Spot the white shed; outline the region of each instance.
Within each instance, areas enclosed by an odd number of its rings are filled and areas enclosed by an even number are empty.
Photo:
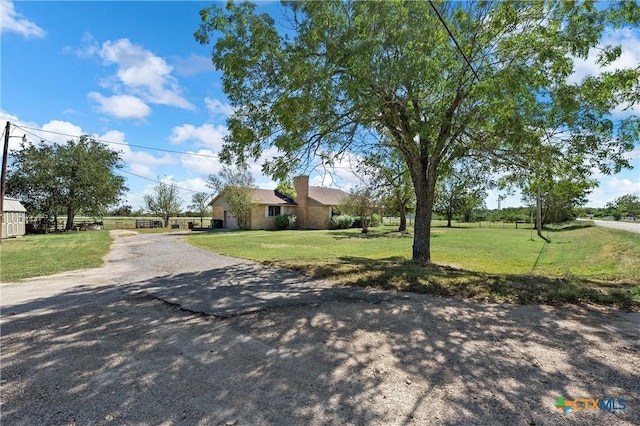
[[[3,214],[1,235],[2,239],[25,235],[26,231],[26,210],[22,204],[16,199],[5,197],[3,203]]]

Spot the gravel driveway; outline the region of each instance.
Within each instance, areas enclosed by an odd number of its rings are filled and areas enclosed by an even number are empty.
[[[356,425],[495,424],[528,425],[571,424],[640,425],[640,314],[596,307],[484,304],[479,302],[333,286],[321,281],[310,281],[295,273],[213,254],[189,245],[176,234],[143,234],[112,231],[116,239],[104,267],[1,285],[2,424],[11,425],[304,425]],[[580,398],[615,400],[617,411],[571,409],[566,414],[554,407],[561,395],[568,401]]]
[[[640,223],[626,222],[620,222],[597,220],[592,220],[597,226],[606,227],[610,228],[623,230],[634,233],[640,234]]]

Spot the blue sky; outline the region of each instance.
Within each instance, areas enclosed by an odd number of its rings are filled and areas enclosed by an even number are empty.
[[[216,157],[226,131],[225,120],[232,110],[221,89],[220,75],[210,62],[210,46],[201,46],[192,37],[199,24],[199,11],[212,3],[193,1],[172,2],[154,1],[131,2],[127,1],[16,1],[0,0],[2,13],[0,119],[3,126],[7,120],[19,126],[28,127],[28,139],[61,142],[84,133],[92,134],[121,152],[126,165],[122,173],[127,179],[129,188],[125,202],[137,209],[143,206],[143,195],[154,186],[157,179],[173,179],[183,190],[181,194],[186,207],[196,191],[210,192],[205,183],[208,175],[217,173],[221,167]],[[630,156],[635,169],[611,176],[595,175],[601,186],[591,194],[589,205],[599,207],[619,196],[629,193],[640,193],[640,150],[637,146]],[[627,50],[617,64],[626,66],[640,63],[640,31],[606,32],[603,43],[620,43]],[[318,185],[333,185],[347,189],[358,181],[348,170],[348,158],[336,168],[337,179],[312,171],[312,180]],[[597,70],[593,57],[578,63],[577,79]],[[271,189],[276,184],[260,174],[260,163],[251,166],[257,185]],[[497,192],[490,191],[486,207],[497,208]],[[502,207],[521,205],[518,196],[502,201]],[[11,148],[18,148],[19,138],[11,138]],[[24,130],[14,129],[11,135],[22,136]],[[277,8],[276,4],[263,2],[262,7]]]

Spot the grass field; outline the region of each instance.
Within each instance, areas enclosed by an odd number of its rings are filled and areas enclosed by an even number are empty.
[[[433,266],[421,267],[410,262],[413,236],[398,234],[389,227],[381,227],[364,236],[357,229],[328,231],[252,231],[206,234],[189,236],[188,240],[195,245],[223,254],[299,270],[311,276],[325,278],[344,284],[423,292],[445,296],[469,297],[483,300],[528,303],[590,302],[640,308],[640,237],[630,233],[595,227],[548,232],[551,243],[545,243],[526,229],[474,228],[433,228],[432,253]]]
[[[5,282],[26,278],[57,273],[70,270],[98,267],[102,265],[104,257],[108,251],[111,240],[108,231],[73,232],[41,235],[29,235],[21,238],[3,240],[0,250],[0,281]]]
[[[521,303],[539,303],[586,302],[616,305],[627,308],[640,309],[640,236],[626,232],[594,227],[547,232],[552,243],[545,243],[527,229],[477,227],[455,228],[434,227],[432,235],[432,266],[422,267],[410,262],[412,235],[395,233],[393,227],[379,227],[364,236],[358,229],[325,231],[246,231],[197,234],[186,237],[192,244],[220,253],[299,270],[313,277],[325,278],[344,284],[421,292],[444,296],[468,297],[482,300]],[[65,271],[100,266],[111,242],[108,231],[91,231],[29,236],[4,241],[0,249],[0,280],[4,282]],[[166,229],[148,229],[141,232],[166,232]]]

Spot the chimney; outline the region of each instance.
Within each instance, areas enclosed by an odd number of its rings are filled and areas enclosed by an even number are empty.
[[[307,219],[308,217],[308,207],[309,185],[309,176],[296,176],[293,180],[294,188],[296,192],[296,196],[294,199],[297,205],[297,219],[298,227],[303,229],[308,227]]]

